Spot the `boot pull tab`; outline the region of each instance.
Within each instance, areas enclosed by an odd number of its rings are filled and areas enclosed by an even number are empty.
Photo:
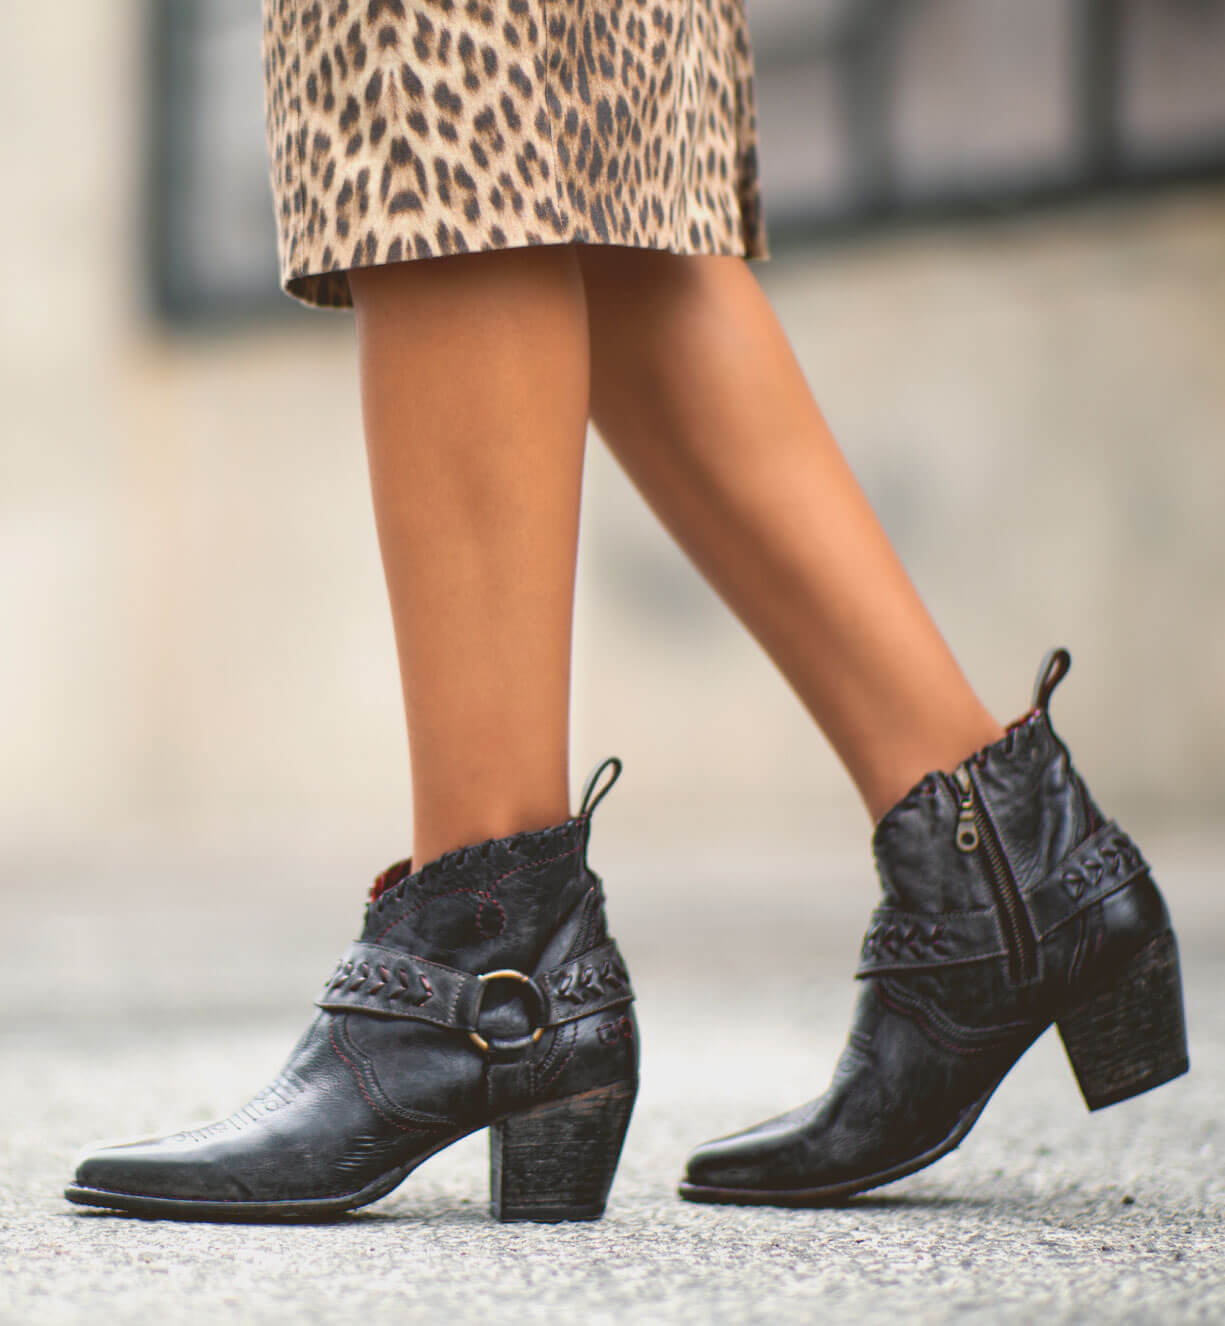
[[[617,756],[609,756],[598,764],[588,776],[584,784],[578,817],[588,816],[616,782],[622,771],[622,762]],[[593,798],[593,794],[605,769],[613,765],[612,776]]]
[[[1047,651],[1039,667],[1033,695],[1033,708],[1048,711],[1051,694],[1069,670],[1071,661],[1069,651],[1063,647],[1055,647]]]

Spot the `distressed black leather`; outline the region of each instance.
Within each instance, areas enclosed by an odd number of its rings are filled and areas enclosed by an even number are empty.
[[[1041,663],[1032,708],[999,739],[966,761],[990,830],[994,831],[1022,903],[1016,927],[1009,925],[984,847],[961,851],[956,842],[966,793],[955,777],[941,770],[928,773],[877,823],[871,844],[884,896],[866,931],[857,974],[862,984],[848,1040],[827,1091],[816,1100],[743,1132],[701,1145],[690,1157],[681,1195],[696,1200],[801,1205],[834,1201],[913,1172],[955,1147],[970,1129],[994,1089],[1026,1048],[1061,1014],[1110,981],[1147,945],[1170,930],[1166,906],[1135,843],[1099,810],[1049,719],[1049,696],[1071,662],[1065,650],[1052,650]],[[1026,970],[1013,930],[1032,948],[1032,969]]]
[[[252,1219],[337,1213],[390,1192],[419,1162],[465,1134],[533,1106],[637,1079],[638,1044],[630,984],[623,960],[608,933],[601,879],[586,862],[592,811],[620,772],[615,756],[591,772],[578,815],[550,828],[498,838],[451,851],[413,872],[409,858],[379,875],[358,940],[323,985],[316,1014],[276,1079],[226,1120],[174,1135],[98,1149],[82,1161],[66,1194],[73,1201],[158,1215]],[[477,981],[477,975],[507,969],[532,978]],[[598,777],[612,763],[613,779],[593,797]]]

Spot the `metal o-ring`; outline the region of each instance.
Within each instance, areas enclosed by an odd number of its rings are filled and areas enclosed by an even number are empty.
[[[539,989],[531,977],[515,969],[499,969],[478,975],[479,990],[475,1008],[472,1015],[474,1024],[479,1017],[484,997],[484,992],[489,982],[499,979],[511,980],[530,988],[536,1003],[536,1014],[543,1014],[544,1006]],[[496,1043],[499,1049],[525,1048],[538,1042],[543,1034],[544,1027],[536,1026],[530,1035],[514,1041]],[[474,1028],[468,1032],[469,1039],[483,1053],[488,1053],[491,1043]]]

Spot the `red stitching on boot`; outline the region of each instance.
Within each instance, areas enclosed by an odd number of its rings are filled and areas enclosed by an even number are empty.
[[[335,1038],[335,1021],[329,1027],[329,1040],[335,1053],[348,1066],[361,1093],[374,1112],[387,1122],[401,1131],[419,1133],[425,1130],[418,1126],[406,1125],[387,1115],[373,1100],[362,1081],[359,1069],[354,1064],[337,1046]]]
[[[524,870],[546,865],[577,853],[579,849],[576,845],[565,852],[544,860],[529,862],[504,873],[491,886],[491,890],[496,889],[502,881]]]
[[[1044,710],[1039,706],[1033,706],[1023,714],[1008,724],[1005,728],[1005,733],[1011,733],[1018,730],[1036,718],[1042,716]]]
[[[546,865],[576,854],[580,849],[576,846],[556,856],[537,861],[527,862],[504,873],[495,880],[488,890],[481,890],[460,888],[437,894],[421,900],[394,919],[376,936],[374,942],[379,942],[402,921],[444,897],[465,896],[472,896],[493,902],[500,907],[502,905],[491,895],[503,881],[520,872]]]
[[[945,1049],[962,1056],[966,1056],[988,1052],[999,1047],[992,1044],[977,1046],[960,1046],[952,1042],[936,1029],[915,1010],[906,1009],[887,995],[879,984],[876,990],[877,997],[894,1012],[904,1017]]]
[[[539,1082],[539,1086],[542,1090],[552,1083],[560,1074],[574,1055],[579,1039],[577,1028],[574,1024],[567,1024],[574,1028],[573,1038],[569,1042],[566,1052],[560,1057],[559,1061],[550,1067]]]
[[[482,899],[474,918],[474,923],[482,938],[489,939],[496,938],[504,931],[507,920],[506,911],[500,902],[490,894],[486,894]],[[496,910],[500,918],[497,929],[491,932],[486,932],[482,920],[486,906],[490,906]]]
[[[443,898],[468,895],[484,899],[489,898],[487,891],[471,889],[455,889],[444,893],[440,893],[420,901],[416,904],[391,921],[375,938],[374,942],[379,942],[398,924],[433,903]]]

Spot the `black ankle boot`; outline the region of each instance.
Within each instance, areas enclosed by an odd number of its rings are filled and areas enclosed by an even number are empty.
[[[639,1052],[628,972],[607,930],[601,879],[586,864],[591,812],[620,775],[621,761],[612,756],[591,771],[577,816],[546,829],[492,839],[446,853],[411,874],[411,858],[390,867],[376,879],[360,936],[316,1000],[320,1010],[276,1079],[231,1118],[192,1131],[98,1150],[82,1162],[65,1196],[75,1202],[164,1217],[255,1220],[333,1215],[369,1203],[391,1191],[421,1162],[468,1133],[490,1126],[492,1209],[500,1220],[584,1220],[602,1215],[636,1094]],[[611,764],[613,775],[596,795],[599,777]]]
[[[828,1204],[912,1173],[955,1148],[971,1129],[992,1093],[1026,1048],[1053,1022],[1057,1024],[1088,1107],[1095,1110],[1160,1085],[1188,1070],[1177,948],[1165,904],[1135,843],[1099,811],[1049,721],[1049,697],[1071,664],[1066,650],[1048,652],[1039,671],[1032,709],[950,774],[928,773],[877,823],[872,846],[885,897],[867,931],[857,975],[863,982],[850,1035],[827,1092],[817,1100],[744,1132],[703,1145],[692,1154],[680,1195],[698,1201],[800,1205]]]

